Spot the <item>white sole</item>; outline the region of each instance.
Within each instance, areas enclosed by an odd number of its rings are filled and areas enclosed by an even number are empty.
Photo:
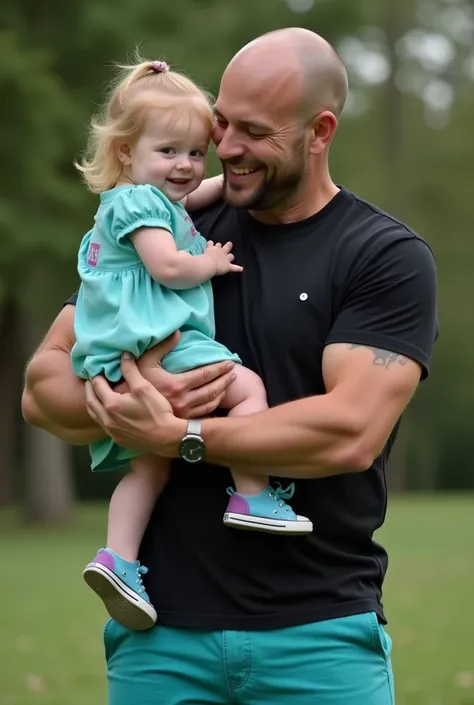
[[[276,520],[269,518],[246,515],[230,512],[224,513],[223,521],[226,526],[243,530],[254,530],[269,533],[284,533],[290,535],[304,535],[313,531],[313,525],[311,521],[307,519],[299,521],[292,521]]]
[[[137,630],[145,630],[154,626],[157,618],[156,612],[153,606],[128,587],[119,577],[106,567],[98,563],[91,563],[84,569],[83,576],[85,581],[103,601],[110,617],[128,629]]]

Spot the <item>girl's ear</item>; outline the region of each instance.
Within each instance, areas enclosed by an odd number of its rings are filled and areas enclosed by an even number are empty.
[[[116,148],[117,154],[119,159],[124,166],[130,166],[132,161],[131,156],[131,149],[129,144],[122,141],[117,143]]]

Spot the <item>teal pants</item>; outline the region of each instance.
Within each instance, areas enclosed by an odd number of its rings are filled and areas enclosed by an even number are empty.
[[[146,632],[132,632],[111,621],[105,627],[105,642],[110,705],[394,705],[393,681],[390,661],[391,641],[373,612],[358,615],[287,628],[265,631],[213,631],[185,630],[158,626]]]

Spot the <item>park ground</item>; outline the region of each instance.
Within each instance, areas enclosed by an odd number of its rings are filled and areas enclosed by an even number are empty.
[[[104,615],[100,604],[83,584],[80,570],[103,540],[105,521],[105,506],[78,508],[71,527],[60,530],[24,528],[12,512],[0,514],[0,548],[1,566],[0,589],[0,705],[106,705],[102,637]],[[449,495],[432,497],[411,495],[390,500],[386,524],[377,537],[390,551],[390,565],[385,587],[384,602],[389,621],[388,630],[394,641],[393,663],[396,681],[397,705],[474,705],[474,495]]]

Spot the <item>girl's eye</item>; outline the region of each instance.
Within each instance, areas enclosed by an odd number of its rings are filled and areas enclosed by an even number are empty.
[[[195,158],[199,158],[204,157],[204,153],[200,150],[194,150],[190,152],[190,156]]]
[[[174,148],[170,147],[165,147],[158,150],[165,154],[174,154],[175,152]]]

